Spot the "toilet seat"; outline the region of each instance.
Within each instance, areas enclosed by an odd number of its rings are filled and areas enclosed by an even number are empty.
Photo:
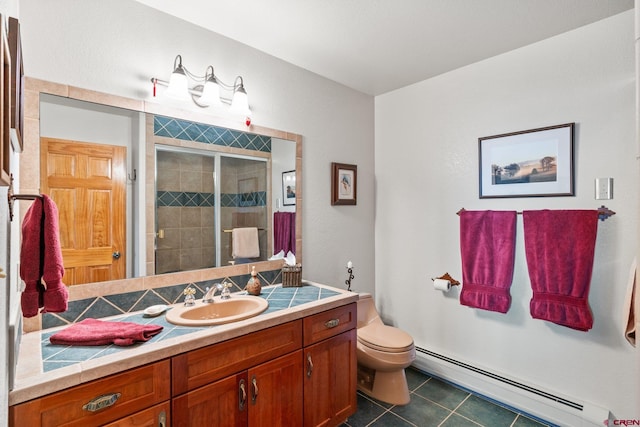
[[[368,325],[357,329],[357,338],[360,343],[368,347],[379,351],[391,353],[399,353],[409,351],[414,347],[414,343],[412,337],[407,333],[397,328],[378,323],[372,323]]]

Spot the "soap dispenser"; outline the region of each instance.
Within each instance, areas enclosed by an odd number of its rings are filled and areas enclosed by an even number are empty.
[[[255,266],[252,266],[251,275],[251,277],[248,282],[246,286],[246,289],[249,294],[257,296],[261,294],[261,285],[259,280],[257,276],[257,272],[255,270]]]

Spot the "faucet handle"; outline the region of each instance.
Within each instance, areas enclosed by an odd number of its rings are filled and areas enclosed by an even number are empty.
[[[232,285],[226,282],[222,283],[224,284],[219,284],[221,291],[221,299],[228,299],[231,297],[231,293],[230,288]]]

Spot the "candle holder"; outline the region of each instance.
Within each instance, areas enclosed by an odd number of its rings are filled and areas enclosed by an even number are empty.
[[[355,277],[353,274],[353,267],[347,267],[348,277],[348,279],[344,281],[347,286],[347,290],[350,291],[351,291],[351,282]]]

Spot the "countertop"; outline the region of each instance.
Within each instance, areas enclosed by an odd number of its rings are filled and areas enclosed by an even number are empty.
[[[13,390],[9,394],[9,405],[14,405],[58,391],[110,375],[121,372],[179,354],[301,318],[357,301],[358,297],[356,293],[304,280],[304,286],[297,288],[283,288],[278,285],[263,288],[262,296],[268,299],[272,295],[284,292],[293,294],[288,305],[281,300],[270,300],[270,307],[263,313],[252,318],[227,324],[205,327],[176,327],[167,323],[164,314],[155,318],[144,319],[141,312],[101,320],[128,321],[148,321],[171,326],[171,331],[157,336],[146,342],[127,347],[108,346],[92,347],[73,347],[55,346],[59,352],[67,351],[73,354],[72,360],[53,367],[49,364],[46,369],[44,353],[50,351],[48,337],[53,333],[64,328],[54,328],[24,334],[21,341]],[[317,297],[309,298],[309,294],[316,295],[312,288],[318,288]],[[300,293],[301,298],[295,299],[296,293]]]

